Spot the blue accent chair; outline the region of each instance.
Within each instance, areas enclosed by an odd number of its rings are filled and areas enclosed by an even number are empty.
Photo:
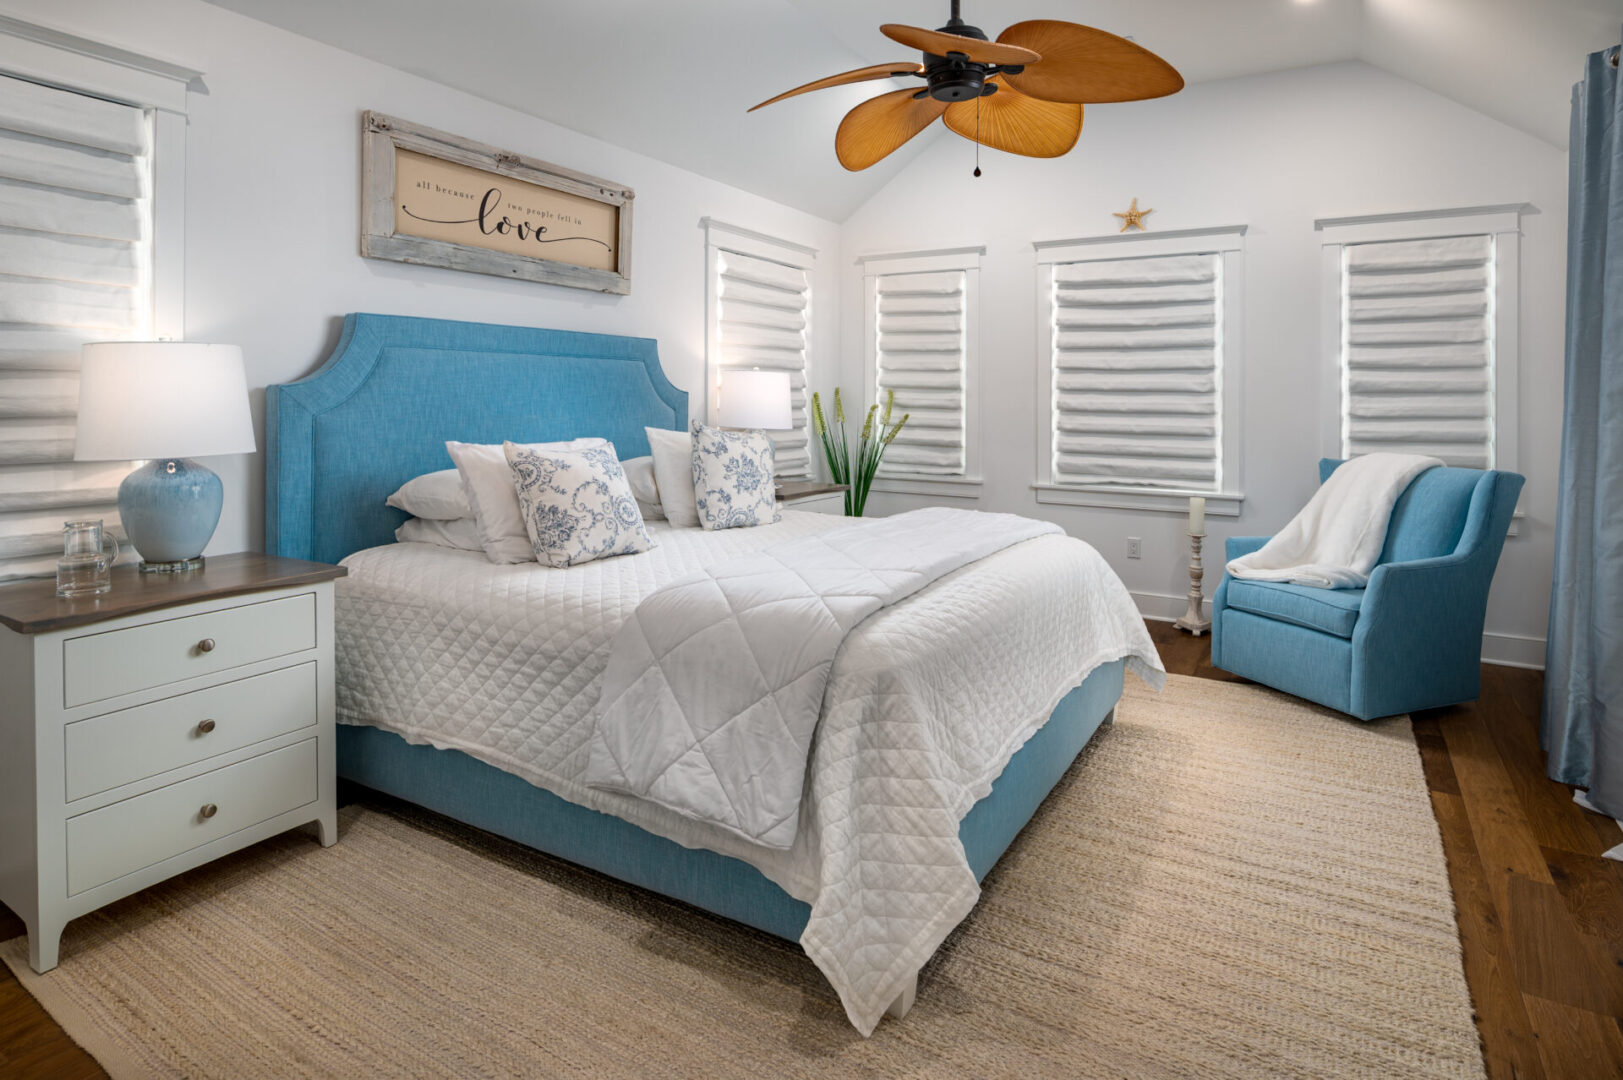
[[[1365,720],[1474,700],[1480,693],[1480,652],[1488,593],[1524,478],[1510,472],[1438,467],[1419,475],[1395,503],[1383,551],[1366,588],[1333,590],[1231,578],[1226,572],[1213,600],[1211,652],[1213,666]],[[1260,549],[1266,536],[1228,539],[1225,562]],[[1327,458],[1320,462],[1321,485],[1342,462]]]

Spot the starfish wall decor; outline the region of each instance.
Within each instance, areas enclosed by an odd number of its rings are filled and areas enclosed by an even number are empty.
[[[1113,216],[1121,218],[1123,222],[1120,232],[1125,232],[1134,227],[1145,232],[1144,218],[1149,214],[1154,212],[1153,208],[1140,210],[1137,205],[1137,200],[1134,196],[1129,210],[1122,212],[1114,212]]]

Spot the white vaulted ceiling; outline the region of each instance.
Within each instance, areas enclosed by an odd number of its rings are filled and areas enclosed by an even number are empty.
[[[832,220],[840,221],[889,180],[930,139],[955,138],[938,125],[881,164],[860,174],[846,173],[834,159],[833,134],[844,111],[893,84],[869,82],[806,95],[746,116],[746,108],[795,84],[866,64],[917,57],[877,32],[881,21],[937,27],[946,21],[948,0],[457,0],[211,0],[220,6],[514,108]],[[994,37],[1010,22],[1034,18],[1065,19],[1127,35],[1173,62],[1190,83],[1360,58],[1560,146],[1565,144],[1570,86],[1580,74],[1583,54],[1616,43],[1623,18],[1622,0],[964,0],[964,18]]]

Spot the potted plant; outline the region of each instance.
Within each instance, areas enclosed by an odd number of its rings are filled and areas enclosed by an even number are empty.
[[[863,424],[854,462],[849,448],[845,428],[846,420],[840,388],[836,388],[834,394],[834,422],[839,428],[837,440],[832,426],[825,418],[819,394],[814,392],[812,399],[814,428],[822,444],[832,482],[846,485],[845,516],[862,517],[870,489],[885,450],[907,422],[910,414],[905,414],[892,425],[891,420],[894,401],[894,390],[887,391],[882,414],[877,404],[870,406]]]

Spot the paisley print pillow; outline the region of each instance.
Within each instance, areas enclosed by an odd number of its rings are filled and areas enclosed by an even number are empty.
[[[646,528],[624,471],[611,444],[584,449],[544,451],[509,442],[504,446],[529,538],[537,560],[544,565],[562,568],[611,556],[644,552],[655,546]]]
[[[762,430],[734,431],[711,427],[696,421],[692,425],[692,466],[699,523],[707,530],[763,525],[781,520],[776,501],[774,475],[775,453],[773,441]]]

